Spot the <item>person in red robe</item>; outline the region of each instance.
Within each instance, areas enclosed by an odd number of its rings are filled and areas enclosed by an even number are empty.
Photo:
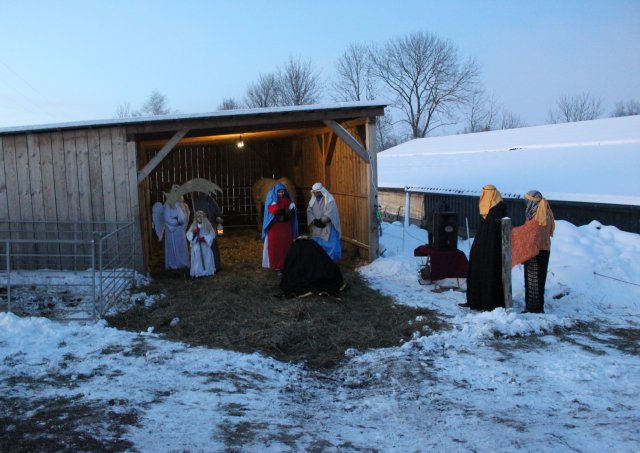
[[[264,242],[263,251],[263,267],[281,271],[284,267],[285,259],[290,246],[298,234],[297,210],[292,198],[286,188],[282,183],[278,183],[268,192],[265,202],[265,210],[263,223],[262,238]]]

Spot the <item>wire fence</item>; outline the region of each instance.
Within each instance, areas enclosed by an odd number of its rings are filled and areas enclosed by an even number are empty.
[[[134,255],[134,222],[28,222],[0,221],[0,311],[30,314],[35,312],[53,319],[76,320],[98,319],[114,308],[122,298],[124,292],[135,284]]]

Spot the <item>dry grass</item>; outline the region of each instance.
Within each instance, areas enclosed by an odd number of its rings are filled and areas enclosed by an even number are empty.
[[[230,230],[219,241],[222,257],[222,271],[213,277],[193,280],[159,274],[150,287],[142,288],[146,292],[161,292],[167,296],[150,308],[138,307],[108,319],[110,324],[119,328],[140,331],[152,326],[168,338],[186,342],[190,344],[217,347],[244,352],[261,352],[283,361],[305,362],[310,368],[323,368],[335,366],[344,358],[344,351],[350,348],[365,349],[395,346],[419,330],[438,330],[444,323],[429,310],[393,305],[391,298],[369,288],[354,270],[355,261],[340,263],[343,274],[350,286],[339,299],[314,296],[301,299],[280,299],[279,279],[275,273],[260,267],[262,244],[251,230]],[[177,317],[181,319],[177,326],[171,328],[170,321]],[[419,315],[423,321],[415,321]]]

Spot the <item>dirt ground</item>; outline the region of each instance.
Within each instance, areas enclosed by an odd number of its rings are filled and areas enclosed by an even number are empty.
[[[222,262],[221,271],[212,277],[193,279],[162,273],[155,275],[152,285],[139,289],[147,293],[161,293],[166,295],[151,307],[138,306],[107,319],[111,326],[123,329],[141,331],[153,326],[155,332],[165,334],[166,338],[185,342],[194,345],[223,348],[243,352],[261,352],[282,361],[302,362],[311,368],[328,368],[338,365],[349,348],[364,350],[398,345],[418,330],[428,334],[444,327],[444,321],[428,310],[394,305],[391,298],[371,289],[354,269],[364,262],[355,259],[345,260],[339,263],[345,279],[350,286],[338,298],[314,296],[288,299],[282,298],[277,273],[261,267],[262,242],[257,238],[255,231],[243,229],[229,229],[219,240]],[[170,326],[173,318],[180,318],[176,326]]]

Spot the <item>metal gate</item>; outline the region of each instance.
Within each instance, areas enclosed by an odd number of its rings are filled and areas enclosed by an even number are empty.
[[[0,310],[28,314],[37,314],[55,319],[74,320],[96,319],[105,315],[121,301],[124,292],[135,284],[133,222],[28,222],[0,221]]]

